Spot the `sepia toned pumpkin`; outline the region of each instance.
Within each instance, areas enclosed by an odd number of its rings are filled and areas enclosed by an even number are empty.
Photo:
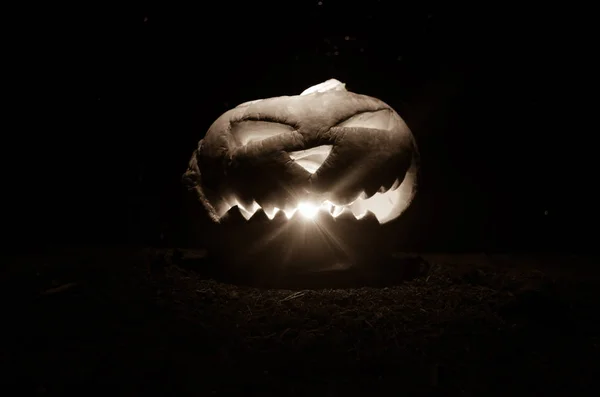
[[[408,208],[416,193],[418,164],[418,151],[413,135],[402,119],[390,106],[375,98],[350,92],[338,80],[332,79],[308,89],[296,96],[285,96],[246,102],[225,113],[214,122],[193,153],[183,179],[187,187],[195,193],[217,226],[211,248],[229,261],[248,263],[259,260],[274,260],[289,263],[307,263],[344,261],[355,262],[362,258],[375,256],[383,249],[377,245],[382,226],[396,219]]]

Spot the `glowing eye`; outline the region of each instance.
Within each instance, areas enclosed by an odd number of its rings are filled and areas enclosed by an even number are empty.
[[[309,203],[300,203],[297,208],[300,213],[306,218],[310,219],[314,219],[319,209],[319,207]]]

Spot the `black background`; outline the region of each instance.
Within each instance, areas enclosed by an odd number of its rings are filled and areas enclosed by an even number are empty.
[[[125,8],[42,10],[27,26],[12,32],[17,90],[11,100],[19,120],[7,129],[4,169],[11,186],[5,219],[11,246],[53,243],[159,243],[177,245],[189,244],[189,224],[202,221],[201,211],[184,204],[180,178],[198,141],[221,113],[242,102],[265,97],[297,94],[308,87],[333,77],[347,84],[349,90],[379,98],[394,107],[411,128],[421,149],[423,170],[412,229],[414,250],[593,250],[598,216],[595,206],[595,125],[584,123],[593,94],[586,72],[592,47],[584,10],[505,5],[470,7],[429,5],[425,2],[372,1],[361,3],[323,0],[270,3],[212,2],[179,8],[158,4]]]

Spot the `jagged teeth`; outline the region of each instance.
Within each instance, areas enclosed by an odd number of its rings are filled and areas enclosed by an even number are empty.
[[[284,218],[290,220],[302,216],[297,209],[287,210],[281,210],[275,207],[270,213],[261,208],[251,211],[248,210],[237,204],[226,213],[230,216],[234,215],[234,218],[242,217],[246,220],[256,220],[260,218],[265,218],[271,220],[278,218],[282,219]],[[319,216],[327,215],[336,219],[352,219],[361,220],[369,215],[375,218],[377,218],[375,214],[369,211],[365,211],[360,207],[354,205],[350,207],[344,206],[337,206],[330,204],[329,208],[320,207]]]
[[[400,185],[400,182],[399,178],[395,178],[386,183],[387,189],[388,191],[397,189]]]
[[[374,196],[377,192],[377,190],[373,190],[373,191],[366,192],[365,190],[364,195],[359,196],[360,199],[365,200],[366,200]]]
[[[387,215],[385,208],[390,206],[394,206],[394,200],[399,200],[401,192],[397,191],[400,186],[400,182],[397,178],[387,190],[384,185],[379,191],[370,196],[366,192],[361,192],[354,201],[344,205],[337,205],[328,201],[323,202],[319,208],[319,213],[327,213],[334,218],[338,218],[342,219],[350,217],[358,220],[368,217],[375,217],[380,223],[385,222]],[[299,214],[298,208],[287,205],[282,209],[275,206],[266,205],[262,207],[255,201],[243,203],[236,199],[229,201],[230,207],[222,214],[230,213],[236,208],[236,212],[240,214],[246,220],[256,217],[257,212],[260,212],[260,217],[266,218],[272,220],[276,218],[283,219],[282,214],[288,219],[294,218]]]

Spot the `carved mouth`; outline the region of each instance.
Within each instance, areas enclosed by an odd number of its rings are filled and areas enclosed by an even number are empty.
[[[319,203],[301,202],[297,206],[283,209],[278,208],[264,209],[255,201],[250,205],[245,206],[236,200],[231,201],[228,213],[237,209],[245,219],[249,220],[260,210],[271,220],[275,218],[278,213],[283,213],[287,219],[291,219],[298,215],[308,219],[313,219],[319,214],[328,214],[334,218],[351,216],[358,220],[363,218],[371,213],[381,225],[397,217],[402,210],[406,207],[405,202],[411,199],[412,174],[408,173],[403,182],[395,181],[391,188],[382,190],[369,197],[364,192],[359,195],[357,199],[346,205],[338,205],[326,200]]]

